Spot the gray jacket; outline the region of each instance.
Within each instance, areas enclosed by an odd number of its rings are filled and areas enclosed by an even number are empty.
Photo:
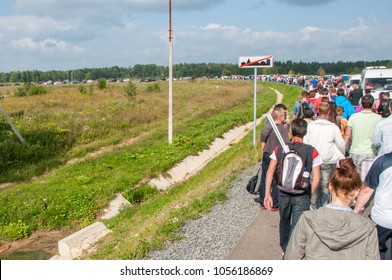
[[[365,260],[369,259],[374,260],[379,259],[379,249],[376,225],[373,221],[351,211],[345,211],[329,208],[330,205],[311,211],[307,211],[303,213],[293,231],[285,254],[284,259],[333,260]]]

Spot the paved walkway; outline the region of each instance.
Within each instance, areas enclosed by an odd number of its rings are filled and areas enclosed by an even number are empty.
[[[279,221],[279,212],[275,212],[259,209],[254,219],[245,232],[235,247],[226,259],[231,260],[282,260],[282,251],[279,245],[279,233],[278,229]],[[386,256],[386,260],[392,260],[392,239],[387,243],[388,249]],[[365,217],[369,217],[371,209],[373,205],[373,200],[361,215]]]
[[[279,218],[279,213],[266,210],[259,209],[253,221],[249,226],[241,238],[239,242],[227,258],[230,260],[282,260],[282,252],[279,243],[279,234],[278,230]]]

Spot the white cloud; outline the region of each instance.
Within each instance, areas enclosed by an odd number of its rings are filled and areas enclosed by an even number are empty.
[[[22,39],[14,40],[10,41],[9,45],[13,49],[18,52],[29,52],[31,51],[36,52],[40,52],[44,54],[52,53],[64,53],[71,52],[79,54],[83,53],[83,48],[79,46],[69,44],[64,41],[47,38],[40,41],[36,41],[31,38],[27,37]]]
[[[203,29],[206,30],[212,30],[221,29],[221,25],[216,23],[211,23],[209,24],[206,26],[201,28]]]

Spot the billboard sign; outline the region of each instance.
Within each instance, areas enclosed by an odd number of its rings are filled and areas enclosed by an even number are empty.
[[[267,56],[244,56],[239,58],[239,67],[242,68],[263,68],[272,67],[273,65],[273,56],[271,55]]]

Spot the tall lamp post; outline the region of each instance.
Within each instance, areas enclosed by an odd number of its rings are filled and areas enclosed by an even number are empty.
[[[173,124],[173,119],[172,115],[173,107],[172,101],[173,103],[173,95],[172,91],[173,83],[173,40],[172,19],[172,7],[171,0],[169,0],[169,107],[168,128],[168,140],[169,144],[172,144]]]

